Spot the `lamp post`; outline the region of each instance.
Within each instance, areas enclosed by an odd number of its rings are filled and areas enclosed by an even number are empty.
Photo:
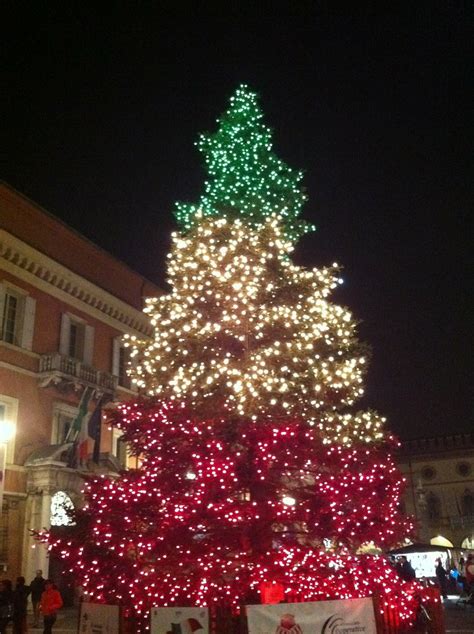
[[[0,423],[0,519],[2,514],[3,504],[4,484],[7,452],[7,444],[11,439],[15,432],[15,425],[11,422],[3,419]]]

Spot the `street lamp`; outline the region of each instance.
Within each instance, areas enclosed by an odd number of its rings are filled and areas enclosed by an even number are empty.
[[[7,451],[7,444],[15,434],[15,425],[11,421],[3,420],[0,423],[0,518],[3,507],[3,502],[4,484],[6,463]]]

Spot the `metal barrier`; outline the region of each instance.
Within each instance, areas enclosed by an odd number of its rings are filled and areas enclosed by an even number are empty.
[[[444,613],[439,590],[435,587],[427,587],[417,593],[420,597],[428,617],[424,623],[415,624],[408,628],[403,626],[396,608],[386,603],[378,596],[373,596],[374,610],[377,630],[377,634],[445,634]],[[209,612],[209,634],[248,634],[247,620],[244,605],[239,614],[234,613],[229,607],[210,607]],[[125,619],[122,627],[121,634],[136,634],[136,624],[131,620]]]
[[[425,609],[425,618],[421,612],[419,622],[408,628],[404,627],[401,622],[395,607],[388,605],[378,596],[373,597],[375,614],[378,634],[409,634],[414,633],[445,634],[444,612],[440,595],[439,589],[435,587],[427,587],[416,593],[421,598],[421,605],[420,610]]]

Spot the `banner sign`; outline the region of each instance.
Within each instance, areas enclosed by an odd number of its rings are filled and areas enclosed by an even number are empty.
[[[356,599],[268,605],[247,605],[248,629],[249,634],[376,634],[376,625],[372,598]]]
[[[80,607],[79,630],[79,634],[117,634],[119,631],[119,607],[112,605],[98,604],[82,602]]]
[[[188,607],[169,607],[167,608],[152,608],[151,613],[151,629],[150,634],[209,634],[209,615],[208,608]]]

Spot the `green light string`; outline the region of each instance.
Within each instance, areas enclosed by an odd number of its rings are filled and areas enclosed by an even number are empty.
[[[272,152],[272,131],[262,122],[263,116],[257,101],[257,95],[245,85],[241,85],[230,99],[230,107],[218,121],[219,126],[217,132],[201,134],[197,144],[205,159],[208,174],[203,193],[198,203],[177,203],[175,214],[180,230],[189,231],[202,217],[215,216],[231,219],[239,218],[254,227],[260,225],[272,214],[277,214],[282,218],[286,236],[294,241],[315,227],[298,218],[307,196],[301,184],[303,175],[301,171],[292,170]]]

